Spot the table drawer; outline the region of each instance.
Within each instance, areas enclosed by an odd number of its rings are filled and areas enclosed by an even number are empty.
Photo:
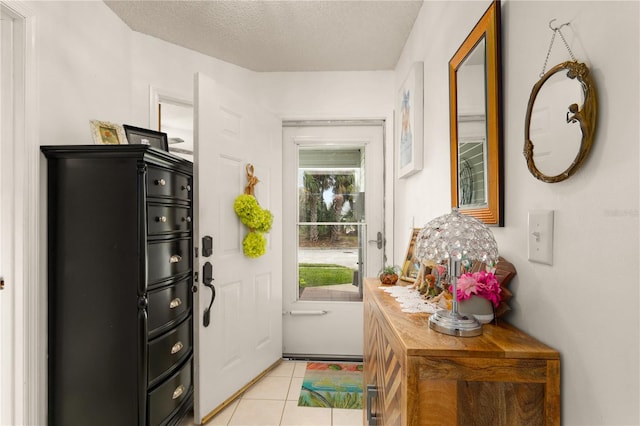
[[[188,272],[191,264],[190,238],[177,239],[158,241],[148,241],[148,247],[147,278],[150,285],[159,281],[163,280]]]
[[[192,392],[192,359],[189,359],[177,373],[170,377],[159,386],[148,393],[148,425],[159,425],[175,412],[179,410],[183,403],[187,403],[187,399]]]
[[[192,333],[191,322],[190,318],[177,327],[163,335],[149,342],[148,361],[148,379],[151,387],[153,382],[167,372],[179,362],[192,353]]]
[[[190,208],[185,206],[154,204],[149,204],[147,208],[147,226],[149,235],[155,235],[178,232],[189,232],[191,229],[192,216]]]
[[[191,309],[191,287],[192,283],[190,277],[173,285],[154,291],[148,292],[148,327],[149,335],[152,335],[164,327],[184,317],[184,314]]]
[[[187,200],[191,199],[192,184],[189,176],[160,168],[149,166],[147,177],[147,197],[173,198]]]

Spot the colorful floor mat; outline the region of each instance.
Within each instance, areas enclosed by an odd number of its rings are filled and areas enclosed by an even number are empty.
[[[308,362],[298,402],[298,406],[354,409],[362,409],[363,387],[363,379],[362,375],[363,365],[356,363],[330,363]]]

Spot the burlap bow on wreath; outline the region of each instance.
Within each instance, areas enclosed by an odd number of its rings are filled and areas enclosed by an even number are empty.
[[[260,181],[254,174],[254,166],[251,164],[247,164],[246,169],[247,178],[248,182],[243,194],[239,195],[234,202],[234,209],[241,222],[248,227],[249,231],[243,241],[243,252],[247,257],[256,258],[265,254],[267,242],[264,234],[270,231],[273,220],[273,216],[270,211],[261,207],[254,195],[254,187]]]

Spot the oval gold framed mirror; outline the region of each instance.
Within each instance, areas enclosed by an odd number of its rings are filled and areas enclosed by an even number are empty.
[[[493,1],[489,7],[449,62],[450,106],[451,195],[451,203],[460,213],[473,216],[489,225],[504,226],[503,197],[501,75],[500,1]]]
[[[586,65],[573,61],[567,61],[552,68],[534,85],[529,100],[525,122],[525,142],[524,153],[528,167],[533,176],[542,181],[549,183],[559,182],[567,179],[577,171],[587,158],[592,146],[597,122],[597,98],[595,84]]]

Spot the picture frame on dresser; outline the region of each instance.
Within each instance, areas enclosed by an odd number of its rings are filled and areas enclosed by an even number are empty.
[[[93,140],[95,144],[104,145],[120,145],[128,143],[126,135],[123,126],[111,122],[95,120],[90,120],[90,128]]]
[[[142,128],[124,124],[123,126],[126,137],[130,144],[139,144],[148,145],[169,152],[168,143],[168,138],[167,133],[144,128]]]
[[[418,259],[414,256],[415,250],[415,245],[418,233],[420,232],[421,228],[414,228],[412,232],[406,256],[405,256],[402,268],[400,279],[403,281],[411,282],[415,282],[418,276],[420,268],[420,263]]]

